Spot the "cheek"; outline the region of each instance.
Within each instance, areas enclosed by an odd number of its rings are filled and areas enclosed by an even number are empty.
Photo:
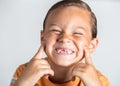
[[[87,41],[82,39],[77,39],[79,40],[75,40],[75,44],[77,49],[77,55],[78,59],[82,59],[84,55],[84,51],[83,53],[85,46],[86,48]]]
[[[56,36],[52,34],[46,33],[46,35],[44,37],[46,42],[52,42],[56,41],[57,36],[56,38]]]
[[[52,37],[48,34],[47,34],[44,36],[45,44],[49,44],[50,43],[53,41],[53,37]]]
[[[86,45],[87,45],[87,41],[84,39],[75,39],[75,43],[78,50],[83,50]]]
[[[52,49],[54,45],[56,41],[56,40],[55,36],[46,35],[44,38],[45,40],[45,45],[46,49],[50,49],[51,51],[51,47]]]
[[[53,42],[51,38],[47,37],[45,39],[45,52],[48,57],[50,55],[52,51]]]
[[[80,42],[76,45],[78,45],[78,49],[83,49],[85,47],[86,43],[84,42]]]

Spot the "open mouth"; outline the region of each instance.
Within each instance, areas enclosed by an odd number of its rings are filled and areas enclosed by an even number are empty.
[[[58,54],[62,54],[67,55],[75,53],[73,52],[75,51],[67,48],[57,48],[56,51]]]

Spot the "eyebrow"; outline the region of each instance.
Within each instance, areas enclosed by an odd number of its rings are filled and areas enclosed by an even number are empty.
[[[86,32],[86,28],[84,27],[78,26],[74,28],[80,30],[85,30]]]
[[[53,23],[49,25],[49,27],[54,26],[61,27],[61,26],[54,23]]]

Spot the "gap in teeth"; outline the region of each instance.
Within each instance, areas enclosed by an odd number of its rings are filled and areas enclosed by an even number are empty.
[[[70,54],[73,52],[69,49],[57,49],[58,54],[59,53]]]

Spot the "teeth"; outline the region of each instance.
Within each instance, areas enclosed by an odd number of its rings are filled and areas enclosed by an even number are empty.
[[[67,53],[70,54],[73,52],[70,50],[68,50]]]
[[[57,53],[67,54],[71,54],[72,52],[72,50],[68,49],[57,49]]]
[[[61,49],[57,49],[57,51],[59,54],[62,50]]]

